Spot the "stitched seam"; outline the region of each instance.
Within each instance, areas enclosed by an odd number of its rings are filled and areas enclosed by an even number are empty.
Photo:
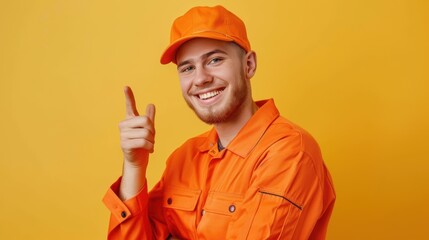
[[[294,206],[301,210],[302,210],[302,206],[299,205],[295,203],[289,199],[283,196],[275,194],[268,192],[263,191],[259,191],[260,193],[265,194],[266,194],[282,198],[290,203]]]

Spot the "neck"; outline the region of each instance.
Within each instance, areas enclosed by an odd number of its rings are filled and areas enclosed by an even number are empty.
[[[250,103],[243,107],[239,113],[238,113],[232,118],[227,121],[220,123],[214,125],[220,140],[221,144],[225,147],[232,141],[241,129],[258,109],[257,105],[252,100]]]

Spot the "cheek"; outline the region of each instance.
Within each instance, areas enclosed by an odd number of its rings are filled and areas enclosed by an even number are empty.
[[[231,82],[235,77],[234,70],[233,72],[230,68],[232,67],[226,67],[224,68],[215,70],[209,73],[212,76],[216,79],[220,79],[224,81]]]
[[[180,85],[182,93],[185,94],[190,90],[191,86],[191,81],[190,81],[186,79],[180,79]]]
[[[243,74],[244,68],[243,70],[243,65],[238,62],[233,62],[235,63],[230,63],[230,64],[225,66],[222,70],[217,72],[216,74],[219,78],[224,79],[231,83],[237,81],[241,81],[241,78],[243,78]]]

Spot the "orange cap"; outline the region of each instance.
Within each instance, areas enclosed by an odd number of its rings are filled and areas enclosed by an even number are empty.
[[[250,51],[250,44],[248,40],[245,26],[242,20],[222,6],[216,6],[214,7],[195,7],[191,9],[182,16],[178,17],[174,22],[171,29],[170,40],[170,44],[162,54],[160,62],[163,64],[167,64],[171,62],[176,63],[175,58],[176,52],[182,44],[194,38],[207,38],[225,41],[231,41],[236,43],[243,48],[246,52]]]

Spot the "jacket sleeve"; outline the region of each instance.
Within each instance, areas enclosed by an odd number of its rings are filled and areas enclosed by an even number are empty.
[[[251,181],[251,186],[245,194],[241,206],[237,207],[237,212],[233,216],[227,232],[227,239],[325,239],[326,229],[335,199],[330,177],[325,168],[319,152],[308,152],[299,147],[293,147],[294,143],[289,141],[278,141],[261,155],[261,160],[255,168]]]
[[[146,240],[153,239],[166,239],[168,232],[165,224],[163,221],[162,207],[156,205],[157,202],[161,202],[151,196],[152,204],[149,203],[149,195],[146,184],[137,195],[132,198],[125,201],[122,201],[118,196],[119,187],[121,178],[108,189],[108,190],[103,199],[104,203],[111,213],[108,231],[108,240],[127,240],[142,239]],[[156,196],[162,196],[156,192],[163,191],[160,183],[153,188],[150,194]],[[150,205],[151,210],[149,214],[148,211],[149,205]]]

